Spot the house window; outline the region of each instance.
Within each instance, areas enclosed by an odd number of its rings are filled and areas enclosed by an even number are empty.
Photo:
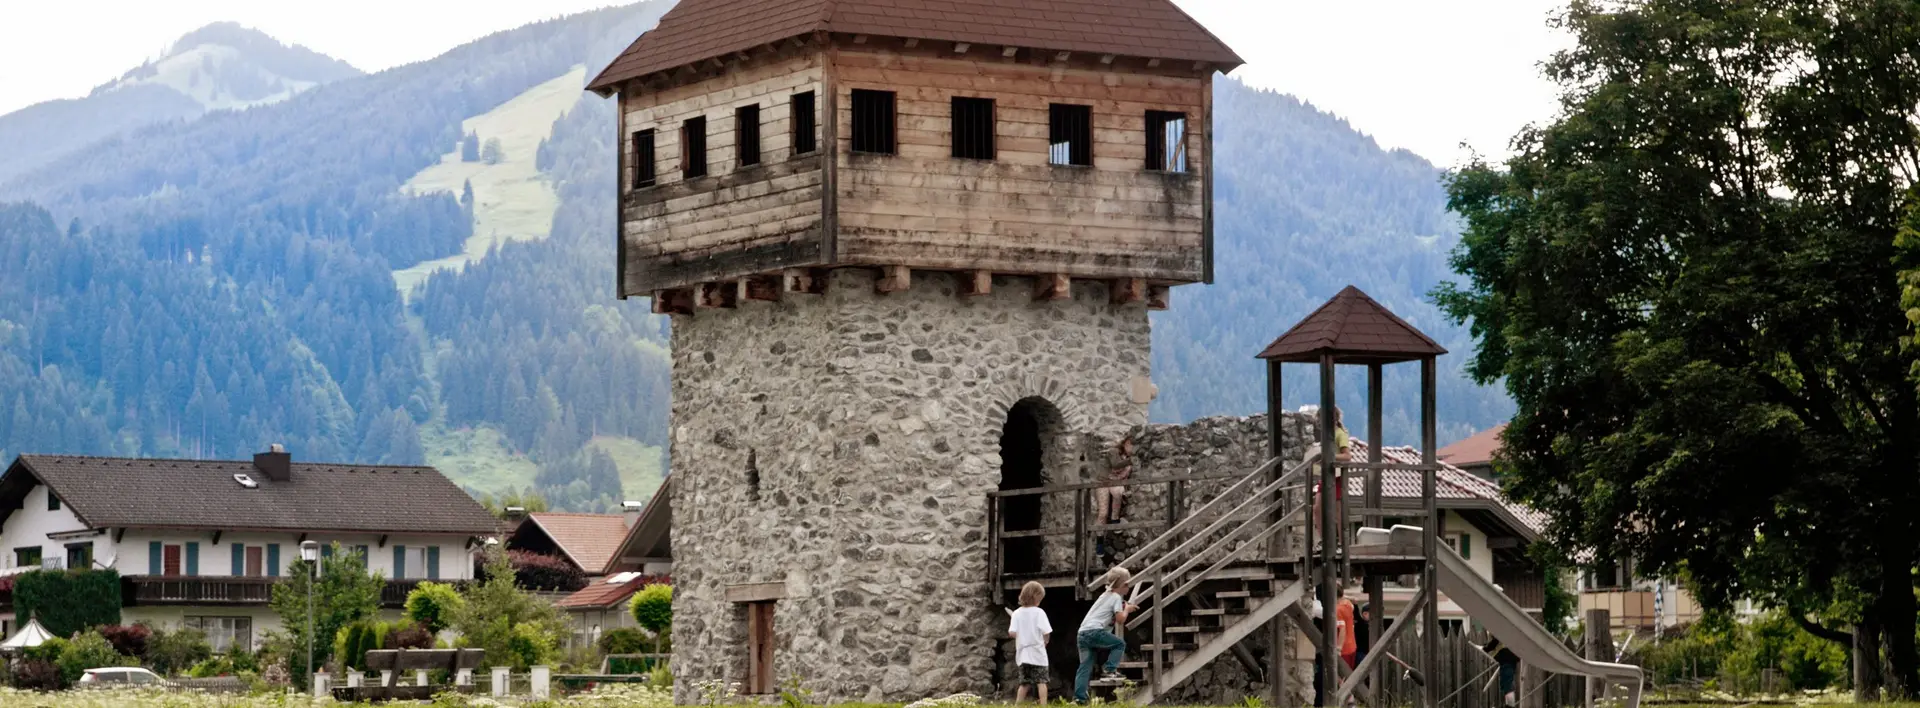
[[[953,97],[952,102],[952,154],[953,158],[991,160],[995,158],[995,102],[991,99],[960,97]]]
[[[42,563],[42,549],[38,546],[22,547],[14,549],[16,567],[39,567]]]
[[[736,108],[736,150],[740,166],[758,165],[761,161],[761,134],[760,107],[756,104]]]
[[[1146,169],[1156,171],[1187,172],[1186,129],[1186,117],[1183,113],[1159,111],[1146,111],[1147,138],[1146,153]]]
[[[791,119],[793,154],[800,155],[813,152],[816,148],[816,113],[814,92],[808,91],[793,94],[791,104]]]
[[[215,653],[226,653],[234,650],[251,651],[251,619],[246,617],[196,616],[185,616],[183,624],[186,628],[198,630],[205,634]]]
[[[1457,551],[1462,558],[1466,560],[1471,560],[1473,547],[1472,544],[1472,535],[1463,533],[1458,536],[1457,547]]]
[[[634,159],[634,188],[649,187],[656,184],[657,177],[655,139],[655,131],[650,128],[633,133]]]
[[[771,601],[746,603],[748,644],[748,678],[745,688],[747,694],[773,694],[773,649],[775,637],[773,626],[775,603]]]
[[[686,120],[683,124],[681,134],[681,154],[683,178],[690,179],[707,175],[706,120],[705,116],[697,116]]]
[[[49,489],[47,496],[47,510],[52,511],[58,511],[61,507],[61,502],[58,496],[56,495]]]
[[[1091,105],[1051,104],[1049,122],[1049,162],[1055,165],[1092,166],[1092,144]]]
[[[852,106],[852,142],[851,149],[855,152],[883,154],[892,154],[896,153],[895,93],[888,91],[864,90],[856,89],[851,92]]]
[[[66,556],[66,567],[70,569],[90,569],[93,564],[93,546],[91,542],[83,543],[69,544],[65,546]]]

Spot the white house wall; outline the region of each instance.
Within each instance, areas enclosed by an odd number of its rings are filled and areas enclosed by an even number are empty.
[[[100,537],[62,541],[49,540],[48,534],[83,530],[87,528],[63,501],[59,510],[51,511],[47,509],[47,487],[37,484],[27,494],[21,509],[14,511],[0,527],[0,543],[4,548],[0,562],[7,568],[15,567],[16,548],[41,547],[43,558],[64,560],[67,544],[93,542],[95,560],[103,562],[109,554],[104,552],[107,539]]]
[[[1493,553],[1487,546],[1489,535],[1484,531],[1453,511],[1443,511],[1444,522],[1442,527],[1447,537],[1468,536],[1467,542],[1470,546],[1470,557],[1466,558],[1467,563],[1478,576],[1491,582],[1493,578]]]
[[[164,569],[150,567],[150,542],[158,541],[165,545],[182,544],[182,574],[186,572],[184,544],[198,542],[198,576],[232,576],[232,545],[237,544],[252,546],[280,545],[280,575],[285,575],[299,557],[299,533],[230,532],[222,534],[218,544],[212,543],[212,531],[150,531],[135,529],[127,532],[120,543],[117,568],[122,575],[157,575]],[[308,539],[327,545],[337,542],[346,550],[363,544],[368,548],[370,570],[390,579],[427,579],[423,568],[407,567],[406,578],[395,578],[393,549],[400,545],[409,548],[439,547],[439,580],[468,580],[473,578],[472,552],[466,546],[467,536],[389,535],[385,546],[381,546],[377,535],[343,535],[311,534]]]
[[[243,606],[149,606],[127,607],[122,610],[122,622],[129,624],[139,623],[170,631],[184,627],[186,617],[245,617],[251,621],[248,651],[257,651],[261,646],[266,632],[284,632],[284,626],[279,616],[269,607],[262,605]],[[403,613],[397,609],[380,609],[375,619],[392,622],[403,618]]]

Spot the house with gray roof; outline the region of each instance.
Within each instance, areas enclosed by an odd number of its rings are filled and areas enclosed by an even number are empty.
[[[123,577],[124,620],[168,628],[186,626],[203,629],[218,648],[254,649],[266,631],[278,629],[281,623],[267,605],[272,585],[296,567],[302,541],[318,541],[325,551],[357,553],[388,581],[381,598],[384,613],[396,618],[408,592],[422,581],[462,582],[474,578],[474,555],[485,541],[499,534],[499,521],[433,467],[298,463],[277,445],[249,460],[176,460],[21,454],[0,476],[0,576],[43,568],[114,569]],[[0,594],[0,617],[10,630],[14,620],[10,593]]]

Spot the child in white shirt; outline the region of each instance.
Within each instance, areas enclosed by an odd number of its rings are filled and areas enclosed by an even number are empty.
[[[1047,616],[1038,606],[1045,594],[1044,587],[1037,582],[1029,581],[1023,586],[1019,597],[1021,608],[1012,613],[1008,635],[1015,640],[1018,669],[1016,704],[1026,699],[1028,685],[1037,686],[1038,704],[1046,705],[1049,674],[1049,663],[1046,648],[1052,629]]]

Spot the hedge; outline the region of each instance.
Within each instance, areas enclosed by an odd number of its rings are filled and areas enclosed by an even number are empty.
[[[55,637],[69,637],[78,632],[94,627],[120,624],[122,595],[120,577],[114,569],[98,570],[36,570],[19,575],[14,581],[14,603],[17,617],[34,617]]]

